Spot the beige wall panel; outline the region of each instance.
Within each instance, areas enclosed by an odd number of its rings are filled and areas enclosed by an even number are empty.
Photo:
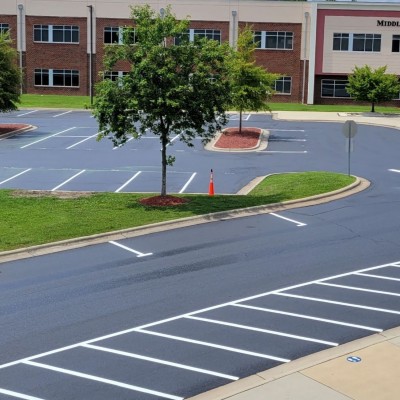
[[[346,74],[351,73],[355,66],[369,65],[374,68],[387,65],[387,72],[400,75],[400,53],[392,53],[392,34],[400,35],[400,27],[389,27],[377,26],[377,20],[382,20],[399,21],[400,25],[400,19],[393,18],[367,17],[326,17],[324,40],[323,73],[341,73]],[[370,33],[381,34],[381,50],[379,53],[369,52],[351,52],[347,51],[341,52],[332,50],[333,42],[333,33]]]

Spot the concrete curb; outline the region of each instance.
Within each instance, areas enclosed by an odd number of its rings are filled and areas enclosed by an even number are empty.
[[[206,214],[201,216],[190,217],[132,228],[71,239],[9,251],[0,252],[0,263],[47,254],[103,243],[113,240],[120,240],[178,228],[187,227],[217,221],[221,221],[234,218],[238,218],[302,207],[305,207],[332,201],[357,193],[369,187],[370,182],[362,178],[356,177],[356,181],[352,184],[344,188],[335,191],[306,198],[262,206],[258,206]],[[253,180],[250,184],[254,184]]]
[[[0,140],[3,139],[14,136],[14,135],[32,130],[37,129],[37,127],[32,125],[26,125],[26,127],[16,130],[13,131],[0,136]]]

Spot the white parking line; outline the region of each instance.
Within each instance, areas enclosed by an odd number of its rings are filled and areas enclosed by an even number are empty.
[[[0,393],[13,397],[14,397],[26,400],[44,400],[44,399],[16,392],[0,388]]]
[[[338,343],[331,342],[313,338],[290,334],[282,332],[270,330],[249,326],[233,323],[217,320],[206,318],[190,316],[186,316],[185,319],[191,319],[211,323],[219,325],[228,326],[241,329],[264,333],[279,336],[300,340],[318,343],[327,345],[332,346],[338,346]]]
[[[400,315],[400,311],[386,309],[366,306],[352,303],[348,303],[336,301],[328,300],[320,298],[311,297],[291,294],[287,293],[279,292],[281,293],[272,293],[275,295],[302,299],[319,302],[344,306],[348,307],[357,308],[375,311]]]
[[[54,117],[52,118],[56,118],[63,115],[68,114],[72,112],[72,110],[70,110],[65,112],[52,116]]]
[[[7,179],[0,182],[0,185],[9,181],[16,178],[17,177],[25,173],[30,171],[31,169],[32,171],[32,168],[28,168],[30,169],[27,169]]]
[[[179,134],[175,136],[168,142],[166,146],[168,147],[170,145],[182,135],[180,134]]]
[[[285,220],[291,222],[295,223],[298,227],[307,226],[307,224],[305,223],[300,222],[295,220],[284,217],[280,215],[273,213],[268,214]]]
[[[301,129],[282,129],[268,128],[268,131],[272,131],[289,132],[305,132],[305,130]]]
[[[395,281],[400,281],[400,278],[389,277],[385,276],[376,275],[372,274],[360,273],[355,273],[354,275],[364,276],[366,277],[370,277],[378,279],[383,279]]]
[[[213,343],[195,340],[184,337],[171,335],[147,330],[140,329],[136,329],[135,331],[146,334],[162,337],[168,338],[174,340],[186,342],[200,345],[208,347],[216,348],[229,351],[261,358],[269,359],[281,362],[290,362],[290,360],[288,359],[277,357],[270,355],[254,352],[232,347],[220,345]]]
[[[389,169],[389,171],[393,172],[400,173],[400,170],[394,169]]]
[[[82,347],[115,354],[151,362],[183,369],[201,373],[209,375],[216,376],[231,380],[238,380],[239,378],[234,376],[228,375],[213,371],[194,367],[178,363],[171,362],[164,360],[154,358],[118,350],[89,344],[83,344]]]
[[[22,114],[17,115],[17,117],[20,117],[30,114],[37,112],[39,110],[32,110],[34,111],[30,111]]]
[[[55,191],[57,190],[72,180],[86,171],[87,170],[81,170],[81,171],[77,173],[68,179],[57,186],[55,188],[51,189],[51,191]]]
[[[337,325],[350,327],[377,332],[382,332],[382,329],[365,326],[356,324],[352,324],[341,321],[334,320],[316,317],[308,315],[287,312],[260,307],[240,304],[232,304],[232,306],[244,308],[259,311],[278,314],[281,315],[285,315],[305,319]]]
[[[280,142],[306,142],[306,139],[279,139],[269,138],[268,140],[269,142],[273,141]]]
[[[286,154],[305,154],[308,152],[306,151],[271,151],[267,150],[269,151],[265,151],[265,153],[269,153]]]
[[[323,282],[316,282],[316,284],[321,285],[346,289],[357,291],[361,291],[365,292],[381,294],[400,297],[400,293],[396,293],[383,291],[375,290],[371,289],[367,289],[359,287],[350,286],[344,285],[334,284]]]
[[[137,173],[121,186],[114,192],[117,193],[119,192],[131,182],[140,174],[141,174],[141,171],[138,171]]]
[[[67,369],[56,367],[49,365],[41,363],[30,361],[25,361],[22,363],[32,366],[49,370],[82,378],[120,387],[134,391],[140,392],[157,396],[173,400],[182,400],[183,398],[176,396],[157,391],[152,390],[145,388],[116,381],[104,378]]]
[[[76,129],[76,127],[72,127],[67,129],[46,137],[33,142],[28,144],[21,147],[20,148],[22,149],[28,147],[32,145],[48,139],[63,133],[71,130]]]
[[[142,253],[130,248],[119,243],[114,241],[109,241],[109,243],[124,249],[137,255],[138,258],[148,256],[154,254],[152,253]]]
[[[87,137],[84,139],[66,148],[67,150],[72,148],[82,143],[95,137],[97,137],[98,134],[97,134]]]
[[[189,179],[182,188],[179,192],[179,193],[183,193],[192,181],[196,175],[198,173],[194,172],[196,173],[193,173]]]

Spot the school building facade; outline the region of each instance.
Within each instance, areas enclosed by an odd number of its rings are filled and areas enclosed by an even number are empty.
[[[189,18],[191,22],[188,34],[191,39],[197,36],[210,38],[220,41],[228,41],[234,47],[241,28],[247,24],[251,26],[258,44],[256,55],[257,62],[271,72],[279,74],[279,78],[275,83],[274,102],[299,102],[309,104],[332,104],[352,101],[345,91],[348,76],[356,66],[369,65],[373,67],[387,66],[387,72],[400,76],[400,3],[378,3],[351,1],[304,1],[224,0],[150,0],[146,2],[133,0],[0,0],[0,31],[8,31],[18,52],[18,62],[24,78],[22,88],[23,93],[51,94],[92,95],[95,83],[103,70],[104,47],[109,44],[118,45],[123,27],[133,25],[130,18],[131,6],[147,3],[160,14],[170,5],[173,13],[179,18]],[[121,75],[129,69],[128,64],[120,63],[114,71],[108,71],[109,78],[114,78]],[[400,99],[394,99],[392,105],[400,105]]]

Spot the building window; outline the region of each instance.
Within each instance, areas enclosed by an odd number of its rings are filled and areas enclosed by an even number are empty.
[[[4,34],[8,32],[9,30],[9,24],[5,23],[0,23],[0,34]]]
[[[353,33],[333,33],[333,51],[346,51],[369,52],[380,52],[381,48],[381,34],[375,34]]]
[[[254,41],[256,44],[256,48],[261,49],[278,49],[293,50],[293,32],[279,31],[254,31]]]
[[[276,80],[275,81],[275,88],[274,88],[277,94],[291,94],[292,77],[281,77]]]
[[[348,51],[349,49],[349,34],[347,33],[334,33],[333,44],[333,50],[340,51]]]
[[[350,98],[350,95],[347,93],[346,88],[348,82],[347,80],[327,79],[322,79],[321,84],[321,97],[329,97],[346,98]]]
[[[79,43],[79,26],[63,25],[34,25],[34,42],[59,43]]]
[[[124,40],[129,43],[136,43],[137,40],[135,30],[134,28],[124,27],[104,27],[104,44],[123,44]]]
[[[106,71],[103,76],[104,79],[109,79],[113,81],[116,81],[121,78],[128,74],[128,72],[122,71]]]
[[[400,52],[400,35],[393,35],[392,40],[392,52]]]
[[[179,45],[180,44],[182,40],[188,40],[192,42],[193,42],[197,39],[200,39],[205,38],[211,40],[215,40],[221,43],[221,32],[220,30],[210,29],[189,29],[188,31],[184,33],[179,37],[175,37],[175,45]]]
[[[370,52],[380,52],[381,46],[381,35],[379,34],[354,34],[353,41],[353,51]]]
[[[79,87],[79,70],[57,69],[35,69],[35,86],[40,86],[63,87]]]

